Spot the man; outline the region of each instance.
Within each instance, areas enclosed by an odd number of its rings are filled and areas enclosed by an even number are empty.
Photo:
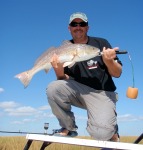
[[[78,12],[70,16],[69,24],[68,28],[71,34],[72,38],[71,42],[81,44],[88,44],[94,46],[98,48],[103,52],[103,56],[98,56],[89,60],[77,63],[70,68],[67,67],[63,68],[63,64],[60,63],[56,54],[52,57],[51,62],[57,77],[57,80],[49,84],[47,91],[48,100],[50,105],[52,109],[53,114],[58,118],[59,123],[62,128],[57,131],[56,135],[63,136],[69,136],[73,137],[78,135],[76,130],[78,128],[75,122],[74,114],[71,110],[71,105],[81,108],[86,109],[88,118],[87,125],[87,130],[92,137],[99,140],[108,140],[117,141],[119,140],[116,113],[116,109],[117,93],[113,92],[117,89],[116,88],[112,79],[112,77],[119,77],[122,71],[122,67],[121,63],[116,55],[117,47],[113,48],[112,49],[108,41],[102,38],[91,37],[87,35],[89,29],[87,16],[84,13]]]

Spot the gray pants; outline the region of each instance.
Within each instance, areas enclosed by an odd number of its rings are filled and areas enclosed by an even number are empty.
[[[111,139],[114,134],[116,133],[117,127],[116,108],[117,94],[113,92],[102,91],[100,90],[96,90],[85,85],[79,83],[73,80],[58,80],[49,84],[47,88],[47,97],[53,113],[57,118],[59,122],[60,126],[72,131],[76,130],[76,127],[74,114],[71,110],[72,105],[77,107],[82,108],[87,110],[88,119],[87,124],[87,130],[90,135],[94,138],[98,140],[107,140]]]

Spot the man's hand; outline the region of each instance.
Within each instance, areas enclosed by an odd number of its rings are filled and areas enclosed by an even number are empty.
[[[116,47],[112,49],[108,48],[107,50],[104,46],[103,51],[103,56],[102,57],[104,62],[105,60],[105,64],[107,60],[108,61],[113,60],[116,56],[116,51],[120,48]]]
[[[67,79],[68,77],[68,76],[64,74],[64,70],[63,63],[62,64],[59,60],[59,57],[55,54],[54,53],[53,57],[52,57],[50,62],[51,62],[52,67],[53,67],[57,77],[57,79]]]
[[[51,60],[52,61],[50,61],[53,68],[58,68],[63,66],[62,62],[61,64],[58,57],[54,52],[53,58],[52,56]]]

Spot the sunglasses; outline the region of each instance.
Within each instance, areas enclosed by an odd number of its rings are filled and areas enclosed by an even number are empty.
[[[69,25],[72,27],[77,27],[79,24],[80,27],[84,27],[88,26],[88,22],[78,22],[80,23],[76,22],[71,22]]]

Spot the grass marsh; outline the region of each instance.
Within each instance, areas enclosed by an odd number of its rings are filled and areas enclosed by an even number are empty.
[[[1,136],[0,139],[0,150],[23,150],[24,147],[27,141],[25,137],[26,136],[11,136],[9,137],[5,136]],[[72,145],[64,144],[52,143],[52,144],[45,148],[45,150],[101,150],[98,148],[88,147]],[[29,150],[39,150],[42,144],[42,142],[38,141],[33,141],[31,146],[30,146]],[[121,142],[132,143],[138,138],[136,136],[128,137],[124,137],[126,136],[120,138],[120,140]],[[80,138],[89,139],[89,137],[77,137]],[[143,140],[139,143],[142,144],[143,144]]]

